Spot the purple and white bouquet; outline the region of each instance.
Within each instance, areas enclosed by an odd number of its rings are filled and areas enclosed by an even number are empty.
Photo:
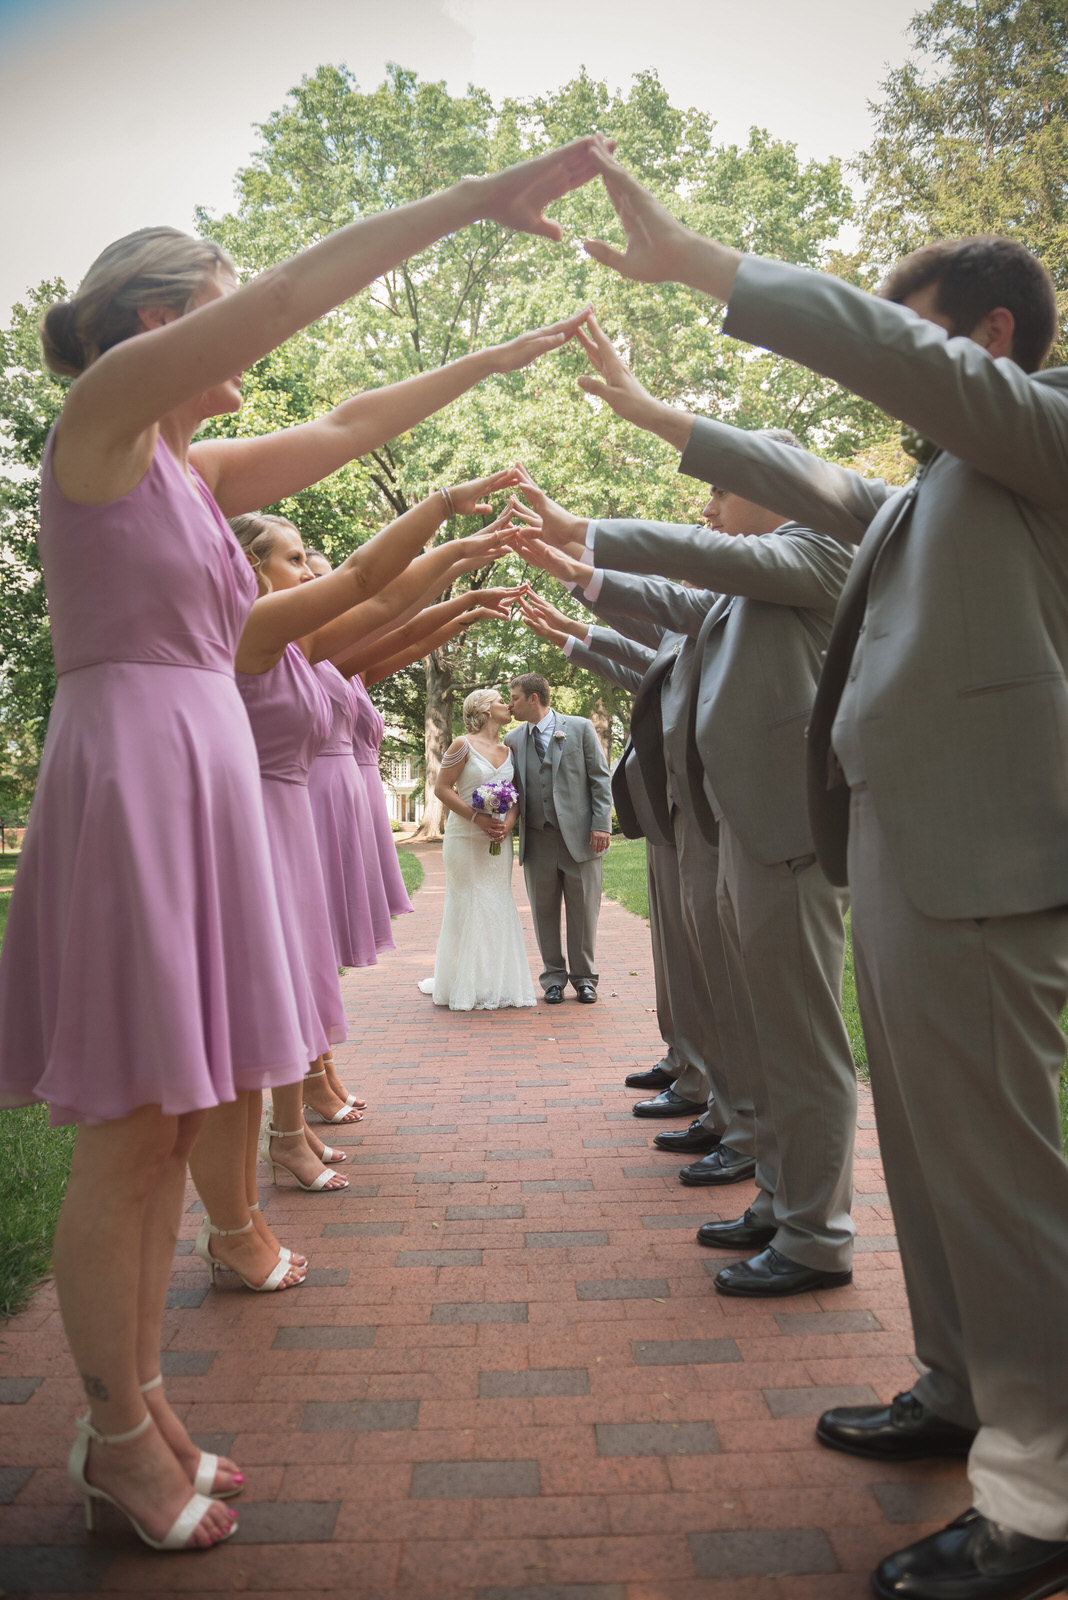
[[[470,802],[473,809],[497,817],[504,817],[511,807],[518,802],[518,791],[512,783],[507,781],[486,782],[473,791]],[[501,851],[501,841],[492,839],[488,850],[491,855],[499,855]]]

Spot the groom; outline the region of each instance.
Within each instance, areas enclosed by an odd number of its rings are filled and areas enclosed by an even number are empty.
[[[510,680],[510,710],[521,725],[504,736],[512,752],[515,781],[520,797],[519,852],[543,965],[540,977],[547,1004],[561,1003],[569,977],[581,1003],[596,1002],[595,938],[601,895],[601,856],[610,844],[612,802],[609,769],[592,723],[588,719],[561,715],[551,709],[549,684],[540,674],[530,673]],[[567,965],[561,947],[561,900],[566,916]]]

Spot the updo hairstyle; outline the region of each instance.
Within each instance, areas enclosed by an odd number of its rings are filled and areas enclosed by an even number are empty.
[[[472,691],[465,699],[462,708],[462,717],[465,730],[471,734],[480,732],[488,720],[490,709],[498,697],[498,691],[489,687]]]
[[[204,284],[220,271],[237,276],[230,257],[212,241],[191,236],[169,227],[154,227],[136,231],[109,245],[94,261],[74,297],[50,307],[40,326],[45,363],[52,371],[65,376],[77,376],[110,348],[143,330],[138,308],[157,304],[185,314]]]
[[[262,564],[270,555],[277,540],[278,532],[281,528],[288,528],[299,534],[299,530],[286,518],[268,514],[246,514],[230,519],[230,527],[256,572],[257,581],[265,594],[272,592],[272,585],[262,570]]]

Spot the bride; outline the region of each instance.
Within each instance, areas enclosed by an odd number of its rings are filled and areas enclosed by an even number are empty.
[[[500,818],[475,808],[470,801],[480,784],[513,781],[512,756],[500,739],[503,729],[512,720],[508,704],[495,689],[479,689],[468,695],[463,704],[463,722],[467,735],[453,741],[443,758],[434,791],[449,811],[443,849],[446,878],[445,903],[433,978],[420,982],[421,992],[433,994],[434,1004],[460,1010],[534,1006],[536,1002],[511,884],[513,861],[511,834],[519,811],[517,802]],[[500,854],[491,854],[491,843],[505,841]]]

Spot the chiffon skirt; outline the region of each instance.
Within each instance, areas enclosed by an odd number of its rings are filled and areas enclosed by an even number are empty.
[[[258,764],[247,715],[231,676],[195,667],[109,661],[60,676],[0,961],[0,1106],[49,1101],[52,1123],[109,1121],[150,1103],[172,1116],[233,1100],[238,1089],[256,1089],[296,1081],[305,1069],[306,1052],[298,1019],[271,864]]]
[[[379,926],[373,917],[368,877],[379,880],[378,863],[373,839],[369,837],[366,797],[360,775],[351,753],[322,754],[312,763],[308,788],[326,896],[328,916],[337,966],[358,967],[376,964]],[[370,874],[365,857],[369,851],[372,857]]]
[[[369,834],[368,855],[373,851],[378,863],[378,877],[369,869],[369,880],[372,884],[372,907],[379,919],[375,927],[381,926],[381,917],[385,916],[385,943],[379,945],[379,949],[395,947],[389,920],[394,916],[411,913],[413,909],[403,881],[377,764],[358,763],[358,770],[364,786]]]

